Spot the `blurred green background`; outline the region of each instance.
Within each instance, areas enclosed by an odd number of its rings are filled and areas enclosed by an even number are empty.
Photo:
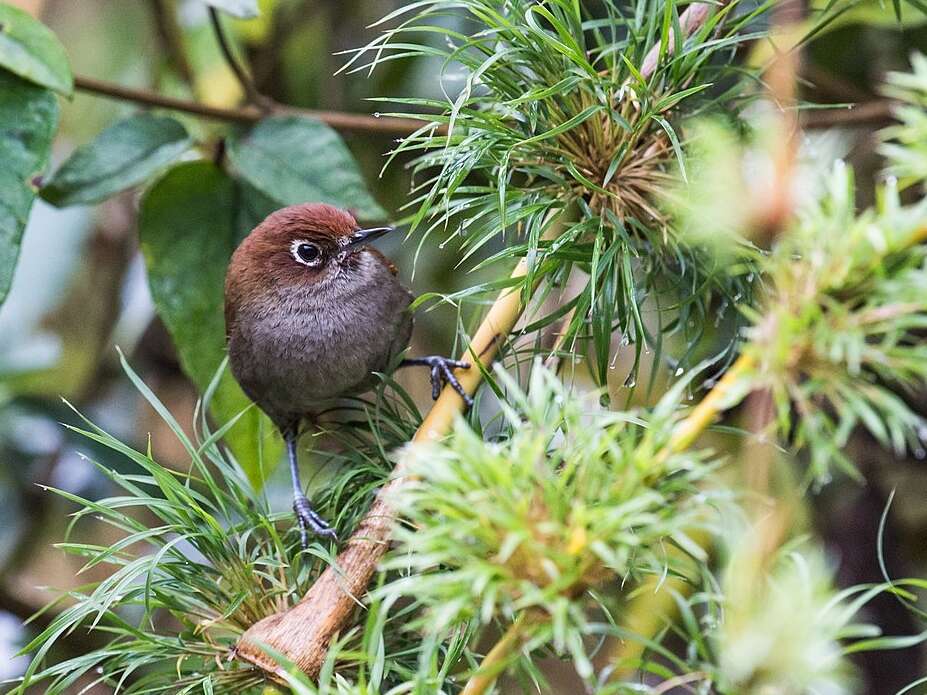
[[[103,565],[76,577],[77,560],[55,551],[52,544],[63,538],[71,507],[41,488],[48,485],[93,498],[110,494],[105,481],[80,454],[94,445],[74,437],[58,424],[75,420],[62,397],[121,439],[142,448],[148,436],[161,463],[184,462],[184,452],[120,371],[115,346],[121,347],[137,370],[182,424],[190,423],[198,393],[181,372],[169,337],[154,312],[136,239],[138,192],[121,195],[99,206],[56,209],[38,199],[33,208],[11,294],[0,310],[0,678],[16,677],[27,663],[13,654],[45,617],[24,628],[20,624],[54,595],[45,588],[66,589],[98,577]],[[241,100],[240,88],[215,44],[204,5],[196,0],[21,0],[13,2],[48,24],[65,44],[75,73],[228,107]],[[260,91],[285,104],[369,114],[384,108],[365,99],[376,96],[442,96],[435,65],[397,60],[371,74],[333,75],[344,60],[335,53],[367,43],[376,33],[369,25],[402,3],[395,0],[263,0],[260,19],[227,22],[251,67]],[[861,435],[854,442],[854,456],[868,482],[836,481],[815,498],[809,513],[831,551],[843,584],[880,580],[876,548],[879,521],[891,489],[899,490],[887,519],[884,542],[889,571],[895,576],[927,576],[927,465],[922,452],[910,460],[897,460]],[[927,27],[913,16],[899,25],[888,7],[873,2],[843,16],[810,46],[802,69],[804,98],[833,103],[875,100],[885,71],[906,68],[911,49],[927,50]],[[397,237],[383,244],[415,291],[452,291],[476,281],[456,266],[456,254],[425,245],[411,274],[418,240]],[[411,183],[401,160],[380,173],[394,135],[348,133],[343,136],[362,166],[374,197],[397,219]],[[136,106],[80,93],[62,104],[62,122],[52,158],[56,164],[114,120],[138,110]],[[919,651],[876,654],[861,661],[870,693],[892,693],[927,671]],[[828,143],[858,166],[860,193],[868,193],[876,167],[874,123],[827,132]],[[412,354],[449,351],[456,331],[456,315],[449,307],[418,315]],[[898,634],[916,631],[912,618],[900,604],[887,597],[873,603],[874,621]],[[425,405],[429,388],[423,374],[401,374],[398,379]],[[287,480],[277,477],[268,487],[284,508],[290,503]],[[191,132],[207,137],[217,124],[180,116]],[[76,653],[86,648],[85,637],[77,632],[62,642]],[[118,468],[125,464],[102,449],[93,458]],[[101,541],[102,530],[84,526],[80,532]],[[612,389],[619,389],[625,378],[619,368]]]

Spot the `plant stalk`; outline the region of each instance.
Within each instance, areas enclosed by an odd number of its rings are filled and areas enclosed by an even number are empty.
[[[268,115],[252,105],[235,108],[217,107],[189,100],[172,97],[148,90],[129,87],[76,74],[73,81],[78,91],[143,105],[187,113],[204,118],[241,123],[256,123]],[[381,133],[385,135],[410,135],[426,124],[423,120],[394,117],[376,117],[372,115],[345,112],[305,109],[275,104],[271,113],[278,115],[298,115],[316,119],[339,131]]]

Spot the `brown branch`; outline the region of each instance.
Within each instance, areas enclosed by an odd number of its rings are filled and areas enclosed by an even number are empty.
[[[477,672],[468,681],[460,695],[481,695],[489,689],[508,664],[512,655],[521,648],[527,638],[525,630],[526,625],[542,619],[539,615],[522,613],[496,643],[483,659]]]
[[[187,113],[204,118],[243,123],[256,123],[266,116],[261,110],[250,105],[237,108],[216,107],[193,101],[168,96],[144,89],[129,87],[85,76],[75,75],[75,88],[80,91],[123,101],[128,101],[142,105]],[[410,135],[427,123],[419,119],[394,117],[377,117],[373,115],[297,108],[275,103],[272,111],[273,115],[299,115],[317,119],[339,131],[380,133],[387,135]]]
[[[866,126],[879,127],[893,123],[897,120],[894,110],[896,106],[895,102],[888,100],[874,100],[847,106],[822,109],[805,109],[799,111],[799,119],[802,127],[806,129],[821,129],[845,126],[849,127],[860,126]]]

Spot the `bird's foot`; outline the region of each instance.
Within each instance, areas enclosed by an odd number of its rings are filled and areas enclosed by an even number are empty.
[[[429,366],[432,389],[432,396],[433,400],[437,399],[444,384],[448,384],[460,395],[467,407],[472,407],[473,399],[464,389],[454,374],[452,369],[470,369],[470,364],[442,356],[433,355],[422,357],[404,359],[401,366]]]
[[[294,500],[293,509],[300,528],[301,544],[304,549],[308,547],[308,538],[310,529],[315,535],[328,538],[337,541],[337,536],[333,528],[320,516],[315,512],[306,496],[298,493]]]

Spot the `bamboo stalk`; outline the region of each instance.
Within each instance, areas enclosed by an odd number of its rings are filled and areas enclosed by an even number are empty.
[[[250,627],[240,639],[235,649],[235,657],[258,666],[270,674],[280,678],[283,671],[275,659],[265,651],[268,647],[286,657],[312,678],[318,675],[333,637],[345,627],[362,598],[379,562],[387,550],[395,515],[390,503],[396,490],[410,480],[399,466],[390,482],[382,487],[369,510],[338,557],[336,565],[327,567],[300,602],[287,611],[267,617]],[[481,368],[489,368],[501,344],[512,331],[524,310],[521,291],[516,287],[502,290],[460,359],[472,365],[468,370],[456,370],[455,374],[466,393],[473,395],[482,380]],[[448,432],[456,416],[462,412],[464,403],[456,391],[446,386],[414,436],[412,442],[426,442],[440,438]],[[528,262],[523,258],[512,273],[512,278],[523,278],[528,272]],[[548,239],[556,235],[559,226],[554,222],[543,238]]]

